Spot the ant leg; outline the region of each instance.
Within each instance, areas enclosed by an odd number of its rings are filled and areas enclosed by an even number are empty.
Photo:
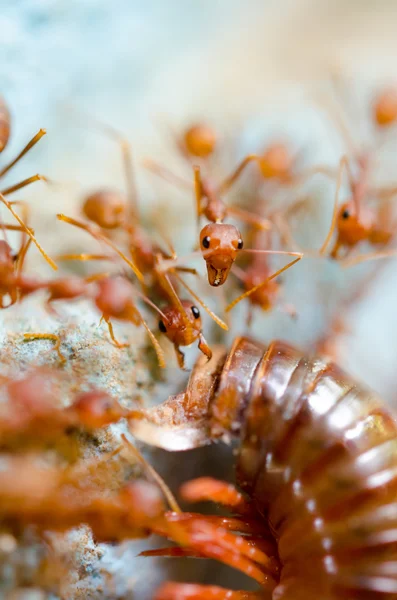
[[[135,445],[127,438],[125,434],[121,434],[121,437],[126,447],[131,451],[134,456],[142,465],[149,475],[155,482],[159,486],[171,509],[175,513],[182,513],[182,511],[178,504],[176,499],[172,492],[164,480],[160,475],[153,467],[144,457]]]
[[[112,341],[116,347],[121,349],[122,348],[129,347],[129,344],[127,343],[122,344],[115,338],[113,326],[111,322],[109,317],[105,315],[102,315],[101,320],[102,321],[103,319],[106,323],[108,327],[109,334],[111,338]]]
[[[361,254],[355,256],[351,258],[346,258],[340,261],[341,266],[344,268],[352,267],[354,265],[373,260],[377,260],[387,258],[389,258],[397,256],[397,249],[393,248],[393,249],[371,253]]]
[[[26,256],[28,250],[32,242],[31,238],[28,238],[24,246],[20,248],[17,255],[16,264],[16,272],[18,277],[22,274],[24,263]]]
[[[56,256],[57,260],[65,261],[72,260],[84,261],[99,260],[104,261],[108,260],[113,261],[112,257],[105,255],[87,254],[84,253],[80,254],[66,254]]]
[[[136,183],[131,149],[131,145],[117,129],[88,114],[80,114],[84,119],[84,124],[87,126],[91,126],[102,132],[107,136],[115,140],[120,147],[122,156],[127,188],[127,194],[131,209],[133,219],[138,219],[138,193]]]
[[[186,370],[185,365],[185,359],[184,354],[180,349],[178,346],[174,345],[174,347],[176,355],[179,368],[183,370]]]
[[[335,179],[338,173],[336,170],[331,168],[324,165],[320,165],[311,167],[294,176],[289,180],[288,185],[298,185],[317,174],[320,174],[331,179]]]
[[[30,208],[28,204],[24,201],[16,200],[9,203],[14,207],[16,206],[20,206],[22,211],[22,219],[26,226],[28,226],[30,221]],[[21,229],[22,232],[20,246],[18,253],[20,253],[22,249],[25,245],[27,236],[25,230]]]
[[[221,195],[226,193],[232,186],[237,180],[245,169],[251,162],[255,161],[260,165],[261,161],[261,157],[255,154],[250,154],[245,157],[235,169],[220,185],[217,190],[217,194]]]
[[[197,270],[193,268],[183,267],[177,267],[176,266],[175,271],[183,273],[190,274],[197,276],[198,276],[198,274]]]
[[[191,182],[174,173],[170,170],[164,166],[160,165],[151,159],[144,159],[143,164],[144,168],[157,176],[170,183],[180,188],[191,190],[192,186]]]
[[[316,94],[314,99],[319,106],[326,111],[328,115],[334,123],[339,131],[339,132],[349,151],[349,155],[356,156],[359,154],[355,141],[346,123],[344,115],[341,114],[339,105],[336,106],[330,102],[328,96]]]
[[[47,262],[49,263],[51,267],[55,270],[58,268],[54,261],[47,255],[39,243],[36,239],[32,230],[26,226],[24,222],[14,210],[11,203],[6,200],[0,192],[0,202],[4,204],[8,209],[24,230],[31,239]]]
[[[33,183],[37,181],[41,181],[48,182],[48,180],[45,176],[40,174],[36,174],[36,175],[30,177],[20,182],[1,191],[0,194],[5,195],[3,196],[8,195]]]
[[[17,156],[15,159],[14,159],[0,171],[0,178],[6,174],[22,157],[28,153],[31,148],[33,148],[44,135],[46,135],[46,129],[40,129],[38,133],[34,136]]]
[[[293,236],[290,226],[285,216],[277,212],[272,216],[272,220],[273,224],[277,231],[284,246],[291,247],[296,249],[296,251],[302,251],[302,249],[297,243]],[[286,214],[289,212],[294,212],[287,209]],[[296,205],[299,203],[297,201]]]
[[[339,195],[342,181],[343,167],[347,167],[348,163],[348,159],[347,156],[343,156],[340,160],[337,183],[335,192],[333,212],[331,223],[329,230],[325,239],[319,251],[320,255],[323,256],[325,255],[327,248],[332,237],[336,226],[338,211],[339,199]]]
[[[196,203],[196,212],[197,226],[199,226],[199,223],[202,212],[203,212],[202,201],[204,195],[203,190],[203,184],[201,175],[201,171],[199,166],[193,166],[194,176],[194,187]]]
[[[141,322],[148,334],[156,353],[159,365],[161,368],[165,368],[166,364],[164,354],[162,349],[158,341],[148,326],[145,320],[141,317]]]
[[[279,275],[285,271],[290,268],[302,259],[303,255],[302,253],[289,252],[277,251],[259,251],[255,251],[259,253],[276,254],[284,254],[292,256],[297,256],[297,258],[291,261],[271,275],[262,281],[262,282],[243,293],[230,303],[226,308],[226,312],[228,312],[238,303],[242,300],[248,297],[262,287],[269,281],[275,278]]]
[[[230,590],[213,585],[194,584],[188,583],[166,582],[155,593],[153,600],[243,600],[271,600],[271,594],[265,596],[265,591],[250,592],[244,591]]]
[[[268,230],[272,228],[272,223],[268,219],[264,219],[257,215],[244,210],[237,207],[231,206],[227,206],[227,213],[261,230]]]
[[[62,363],[66,363],[66,357],[60,352],[61,338],[57,335],[53,334],[29,333],[24,333],[24,340],[28,342],[41,339],[47,340],[55,342],[54,350],[56,351]]]
[[[127,256],[118,249],[116,245],[111,242],[99,229],[95,229],[91,226],[62,214],[57,214],[57,219],[68,223],[76,227],[86,231],[93,237],[104,243],[113,249],[130,267],[138,278],[140,282],[145,281],[142,274],[132,261],[127,258]]]
[[[200,333],[198,347],[201,352],[208,358],[208,362],[212,357],[212,351],[208,345],[202,333]]]

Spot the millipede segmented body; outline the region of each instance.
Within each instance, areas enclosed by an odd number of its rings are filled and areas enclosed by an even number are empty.
[[[276,541],[280,570],[274,589],[263,591],[263,597],[281,600],[391,599],[397,597],[397,429],[396,422],[383,401],[372,392],[358,384],[333,363],[316,356],[311,358],[284,342],[274,341],[268,347],[246,338],[237,338],[228,356],[222,348],[215,348],[213,360],[206,364],[201,358],[193,371],[186,391],[147,413],[146,418],[132,425],[134,435],[147,442],[171,450],[185,450],[220,439],[224,441],[239,440],[236,468],[238,485],[244,490],[270,528]]]

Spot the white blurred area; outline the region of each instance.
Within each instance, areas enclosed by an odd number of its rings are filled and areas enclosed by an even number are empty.
[[[57,211],[76,216],[83,191],[107,184],[122,188],[124,182],[118,146],[85,125],[73,111],[83,110],[118,128],[133,144],[144,211],[167,216],[168,225],[180,254],[190,249],[195,229],[192,198],[146,174],[140,166],[143,157],[153,157],[187,176],[191,176],[174,151],[166,132],[168,127],[179,129],[197,119],[207,120],[218,128],[230,153],[230,165],[256,144],[276,136],[291,140],[295,146],[305,145],[311,165],[320,161],[335,165],[344,148],[332,122],[313,108],[311,90],[327,77],[330,69],[338,69],[351,84],[359,104],[369,98],[372,87],[395,82],[397,47],[395,32],[397,5],[394,0],[187,0],[154,0],[142,3],[136,0],[24,0],[9,2],[2,0],[0,15],[0,87],[12,111],[13,137],[1,160],[11,157],[40,126],[48,128],[48,137],[5,179],[7,184],[39,171],[64,184],[55,190],[36,185],[22,194],[32,205],[32,221],[39,238],[49,251],[70,251],[72,242],[80,251],[90,246],[87,237],[54,220]],[[346,315],[353,332],[341,341],[340,362],[388,398],[396,401],[395,380],[397,324],[395,275],[397,264],[390,260],[379,284],[372,288],[366,299]],[[341,273],[337,265],[307,261],[285,277],[287,299],[295,304],[300,317],[295,324],[277,312],[257,321],[255,333],[267,339],[275,335],[309,346],[327,325],[349,276]],[[326,230],[332,207],[333,186],[318,182],[313,183],[322,206],[307,216],[305,228],[313,231],[317,246]],[[393,153],[387,159],[383,175],[390,181],[396,181]],[[234,313],[234,330],[245,331],[244,308]],[[41,270],[41,259],[33,250],[30,264]]]

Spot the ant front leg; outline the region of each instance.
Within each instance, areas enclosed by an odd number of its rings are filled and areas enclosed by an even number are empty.
[[[107,315],[103,314],[101,318],[101,322],[103,320],[106,322],[111,340],[116,347],[120,349],[122,348],[129,347],[129,344],[125,343],[124,344],[119,342],[118,341],[115,336],[113,326],[111,322],[109,317]]]
[[[278,270],[258,284],[243,293],[234,300],[226,307],[225,311],[228,312],[238,303],[242,300],[250,296],[269,282],[278,276],[282,273],[290,268],[300,261],[303,257],[303,253],[295,252],[282,251],[272,250],[256,250],[246,249],[245,252],[250,252],[258,254],[265,254],[286,255],[293,256],[297,257]]]
[[[183,370],[186,370],[185,365],[185,356],[178,346],[174,345],[174,348],[178,364],[179,368]]]
[[[246,156],[229,176],[222,182],[218,188],[217,193],[222,194],[226,193],[238,179],[246,168],[251,162],[257,162],[260,168],[261,162],[261,157],[255,154],[251,154]]]

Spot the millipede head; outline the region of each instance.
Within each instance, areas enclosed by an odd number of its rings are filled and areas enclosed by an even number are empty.
[[[213,129],[203,124],[198,124],[189,128],[184,135],[184,144],[186,149],[189,154],[196,157],[205,158],[212,154],[215,148],[217,139],[216,140],[216,135]]]
[[[102,228],[107,229],[113,229],[121,226],[125,219],[127,204],[125,197],[119,192],[112,190],[103,189],[90,194],[85,200],[83,206],[83,213],[89,220],[95,223]]]
[[[219,223],[210,223],[201,230],[200,237],[200,248],[207,266],[208,280],[211,286],[216,287],[225,283],[231,268],[237,256],[239,250],[243,249],[243,242],[241,234],[235,226],[229,224]]]
[[[188,346],[198,339],[202,329],[202,323],[199,309],[190,300],[182,300],[181,303],[184,309],[185,317],[181,312],[180,308],[175,306],[169,306],[161,309],[165,317],[159,321],[159,330],[166,335],[171,342],[176,346]]]

